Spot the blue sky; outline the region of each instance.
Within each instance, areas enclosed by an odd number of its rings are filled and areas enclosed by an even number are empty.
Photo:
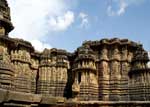
[[[54,0],[27,0],[24,3],[23,0],[15,0],[12,3],[12,0],[8,0],[12,11],[12,20],[16,29],[11,33],[11,37],[17,37],[22,38],[29,41],[33,43],[37,50],[41,50],[46,47],[47,48],[58,48],[65,49],[72,52],[73,51],[82,44],[83,41],[88,40],[99,40],[103,38],[112,38],[116,37],[121,38],[127,38],[134,41],[142,43],[144,47],[147,51],[150,51],[150,0],[56,0],[54,3]],[[28,9],[32,10],[30,13]],[[40,6],[40,10],[38,10]],[[22,14],[23,11],[23,16]]]

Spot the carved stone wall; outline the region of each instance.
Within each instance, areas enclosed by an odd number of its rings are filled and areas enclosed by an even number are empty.
[[[19,39],[13,39],[6,37],[1,37],[0,52],[1,64],[0,77],[1,88],[6,89],[13,90],[19,92],[38,94],[44,95],[45,97],[49,96],[53,97],[72,98],[78,101],[113,101],[144,100],[142,101],[149,100],[149,70],[147,67],[148,57],[146,52],[141,45],[134,42],[128,41],[130,40],[110,39],[111,40],[104,39],[100,41],[87,42],[83,44],[83,46],[79,47],[76,52],[72,53],[68,53],[64,50],[56,49],[45,49],[42,53],[38,53],[34,51],[30,43]],[[71,87],[68,92],[67,89],[68,87]],[[68,95],[71,91],[72,94]]]
[[[135,65],[137,69],[137,66],[141,66],[138,63],[133,60],[136,53],[136,51],[138,48],[143,49],[141,45],[142,44],[140,44],[124,39],[121,40],[116,38],[113,39],[103,39],[99,41],[87,41],[83,44],[85,45],[89,45],[92,50],[96,53],[96,66],[98,73],[99,91],[99,100],[106,101],[125,101],[130,100],[129,93],[129,84],[130,79],[128,75],[128,74]],[[142,63],[144,59],[148,61],[148,58],[136,58],[139,59]],[[148,62],[144,62],[146,63],[142,64],[143,68],[147,68],[145,64]],[[136,54],[140,56],[140,55],[139,53]],[[143,55],[141,55],[141,56],[145,56]],[[133,63],[134,61],[134,65]]]
[[[105,45],[102,49],[99,49],[99,51],[98,58],[96,58],[100,60],[97,60],[97,66],[98,74],[99,88],[99,100],[108,101],[109,99],[109,93],[110,93],[109,89],[109,85],[110,75],[109,76],[110,72],[109,64],[108,53],[108,49],[106,47]]]
[[[45,50],[42,55],[40,61],[39,73],[38,86],[38,93],[45,95],[47,94],[48,95],[59,97],[64,97],[65,93],[65,89],[67,82],[67,71],[69,68],[69,62],[67,56],[67,52],[63,50],[52,49],[50,50]]]
[[[148,59],[148,55],[146,51],[141,48],[143,47],[138,47],[135,52],[134,55],[131,66],[131,71],[129,72],[130,82],[129,81],[130,86],[129,88],[130,100],[136,101],[138,100],[143,101],[150,100],[149,93],[150,86],[149,85],[149,69],[147,67],[147,62],[149,61]]]
[[[74,64],[73,71],[75,76],[74,78],[74,82],[72,86],[73,94],[74,96],[75,94],[74,98],[80,101],[99,100],[98,99],[98,79],[96,75],[97,75],[96,69],[95,58],[93,51],[88,47],[86,46],[85,46],[78,48],[77,52],[78,50],[77,56],[74,62]]]
[[[13,28],[10,15],[10,10],[6,0],[0,0],[0,106],[46,106],[57,106],[70,106],[70,104],[75,104],[72,106],[95,106],[95,104],[98,106],[125,106],[127,105],[132,106],[136,105],[137,106],[150,105],[150,70],[147,66],[147,62],[149,61],[147,53],[143,48],[141,44],[124,39],[112,38],[114,39],[105,39],[94,41],[87,41],[73,53],[68,53],[67,51],[59,49],[46,49],[42,52],[36,52],[33,47],[30,43],[21,39],[10,38],[8,34]]]
[[[7,44],[4,42],[0,40],[0,88],[9,90],[13,90],[14,86],[14,80],[13,82],[14,78],[14,68],[11,63],[10,58],[10,56],[8,52],[9,52],[8,47],[7,49]]]
[[[35,94],[37,91],[37,79],[39,75],[38,76],[39,66],[39,53],[35,53],[37,54],[31,54],[31,92]]]
[[[14,74],[15,78],[14,79],[15,91],[26,92],[30,93],[31,91],[31,75],[32,77],[31,72],[30,66],[31,62],[31,57],[29,52],[26,48],[22,47],[18,47],[17,49],[13,50],[11,50],[11,60],[15,68],[15,76]]]

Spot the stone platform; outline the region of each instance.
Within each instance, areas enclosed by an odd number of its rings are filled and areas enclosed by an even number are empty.
[[[150,105],[150,101],[74,101],[70,99],[69,100],[59,97],[55,97],[45,96],[34,94],[18,92],[5,90],[4,89],[0,89],[0,107],[149,107]]]

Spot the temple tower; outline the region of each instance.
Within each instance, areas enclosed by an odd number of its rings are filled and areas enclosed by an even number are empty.
[[[147,66],[147,62],[149,61],[147,52],[141,47],[137,47],[137,48],[134,54],[133,59],[131,65],[132,63],[132,68],[129,73],[130,81],[129,89],[130,95],[130,100],[135,101],[146,101],[150,100],[150,92],[149,94],[150,87],[149,82],[150,74],[149,70]]]
[[[10,7],[9,9],[8,4],[6,0],[0,0],[0,36],[8,35],[8,34],[12,29],[13,31],[13,26],[11,22],[10,11]]]
[[[90,46],[83,46],[79,48],[78,47],[77,53],[77,57],[76,57],[73,69],[74,77],[75,75],[74,80],[74,82],[72,86],[73,95],[77,95],[73,97],[80,101],[89,101],[96,100],[94,101],[98,100],[98,81],[95,62],[95,56],[93,52],[89,47]]]
[[[69,64],[67,56],[67,52],[63,50],[54,49],[48,50],[46,48],[41,56],[39,68],[39,72],[38,85],[37,89],[39,94],[46,95],[50,95],[54,97],[64,97],[65,93],[66,93],[65,90],[67,82],[68,77],[67,76],[67,71],[69,67]]]
[[[12,23],[11,25],[10,14],[10,10],[9,8],[6,0],[0,0],[0,88],[8,89],[12,89],[13,87],[14,70],[13,66],[12,66],[9,53],[10,50],[8,48],[10,45],[10,40],[5,38],[5,34],[6,36],[13,28]]]
[[[51,53],[51,50],[45,49],[40,57],[39,70],[38,76],[39,74],[37,85],[37,93],[39,94],[46,95],[55,96],[55,86],[54,82],[56,77],[55,77],[54,73],[56,72],[55,63],[56,65],[56,58],[55,54],[54,57]]]
[[[122,39],[115,38],[111,39],[103,39],[99,41],[87,41],[82,45],[89,45],[92,50],[94,51],[96,58],[96,67],[98,74],[99,93],[99,100],[106,101],[126,101],[130,100],[129,97],[129,91],[132,95],[132,85],[134,88],[134,82],[131,86],[131,84],[129,81],[130,79],[128,75],[128,74],[132,67],[133,68],[131,63],[133,59],[133,55],[134,53],[140,45],[137,43],[130,41],[127,39]],[[129,83],[130,83],[131,89],[130,91],[129,87]]]

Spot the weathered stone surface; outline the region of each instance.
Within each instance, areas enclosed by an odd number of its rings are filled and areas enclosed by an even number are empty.
[[[7,90],[1,89],[0,90],[0,103],[4,102],[6,98],[7,94]]]
[[[0,106],[14,106],[30,107],[37,106],[60,107],[70,107],[74,106],[79,107],[93,107],[101,107],[99,106],[107,107],[126,106],[135,107],[150,106],[150,70],[147,66],[147,62],[149,61],[147,52],[143,48],[141,44],[124,39],[112,38],[114,39],[105,39],[94,41],[87,41],[82,44],[75,52],[71,53],[64,50],[55,48],[51,49],[46,49],[42,52],[36,52],[30,42],[15,38],[11,38],[7,35],[13,28],[11,21],[9,8],[6,0],[0,0]]]
[[[8,6],[8,4],[6,0],[0,0],[0,8],[1,6],[0,13],[0,36],[3,36],[8,34],[13,28],[13,26],[11,22],[10,14],[10,10]]]

